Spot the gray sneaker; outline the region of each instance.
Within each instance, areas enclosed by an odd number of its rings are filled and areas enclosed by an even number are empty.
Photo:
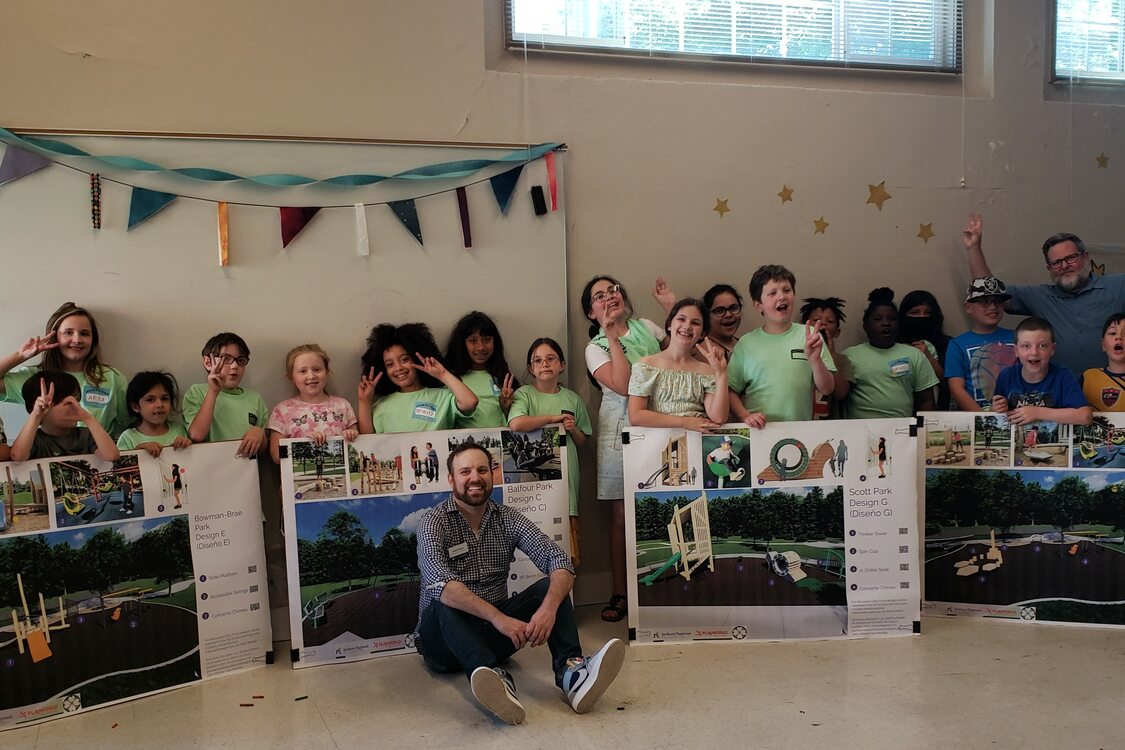
[[[592,709],[595,704],[614,680],[622,667],[625,655],[625,644],[619,639],[613,638],[592,656],[582,658],[565,671],[561,686],[573,710],[577,713],[585,713]]]
[[[525,717],[525,709],[515,695],[514,682],[508,673],[501,668],[477,667],[471,675],[470,682],[473,695],[482,706],[506,723],[512,725],[521,724]]]

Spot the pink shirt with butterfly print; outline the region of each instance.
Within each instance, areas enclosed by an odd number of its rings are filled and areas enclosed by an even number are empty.
[[[358,423],[353,408],[347,400],[338,396],[329,396],[326,402],[318,404],[308,403],[296,398],[291,398],[276,405],[271,412],[268,422],[268,429],[277,433],[283,438],[303,438],[319,432],[331,437],[341,437],[346,429],[355,429]]]

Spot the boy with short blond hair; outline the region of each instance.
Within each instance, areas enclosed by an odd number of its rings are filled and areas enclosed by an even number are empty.
[[[213,336],[204,346],[201,353],[204,368],[208,374],[207,382],[192,385],[184,395],[182,410],[191,440],[197,442],[241,441],[236,456],[254,458],[265,444],[265,428],[269,413],[261,394],[240,385],[250,358],[250,351],[244,339],[235,333],[225,332]]]
[[[1069,370],[1050,361],[1055,351],[1054,333],[1050,324],[1042,318],[1032,317],[1024,320],[1016,327],[1016,351],[1019,362],[1000,373],[992,401],[993,412],[1006,414],[1011,424],[1024,425],[1038,421],[1085,425],[1092,423],[1092,409],[1086,401],[1076,379]]]
[[[78,401],[81,390],[78,380],[70,373],[58,371],[41,371],[32,375],[21,387],[21,392],[29,417],[10,448],[10,458],[15,461],[92,454],[105,461],[115,461],[121,454],[112,438],[100,424]],[[77,426],[80,421],[86,426]]]
[[[833,373],[836,367],[820,333],[823,324],[794,324],[796,279],[792,272],[780,265],[766,265],[758,268],[750,279],[749,292],[755,308],[765,319],[762,326],[741,337],[735,347],[728,368],[731,411],[735,418],[759,429],[769,421],[797,421],[812,419],[814,389],[827,396],[834,392]]]
[[[951,396],[957,408],[963,411],[982,411],[990,407],[999,371],[1016,363],[1014,330],[999,326],[1004,314],[1004,305],[1011,298],[1004,283],[996,277],[988,276],[974,279],[967,289],[964,309],[970,320],[970,330],[952,339],[947,349],[944,366]]]

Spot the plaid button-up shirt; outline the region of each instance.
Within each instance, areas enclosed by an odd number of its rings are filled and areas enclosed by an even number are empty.
[[[479,534],[474,533],[450,496],[445,502],[433,508],[422,518],[416,531],[418,560],[422,587],[419,600],[419,619],[430,603],[440,599],[445,584],[450,581],[462,582],[473,594],[495,606],[508,598],[507,582],[514,551],[518,548],[546,575],[560,568],[575,573],[568,554],[534,525],[525,515],[506,506],[490,501],[486,507]]]

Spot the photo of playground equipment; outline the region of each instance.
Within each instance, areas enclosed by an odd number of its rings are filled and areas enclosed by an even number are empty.
[[[847,606],[843,544],[843,493],[840,487],[803,486],[790,488],[714,490],[695,497],[672,491],[635,494],[634,505],[639,606]],[[839,635],[838,624],[826,635]],[[657,537],[657,524],[661,522],[664,533]]]
[[[704,487],[710,489],[748,487],[753,483],[750,475],[751,443],[748,430],[722,432],[702,436],[703,472]]]
[[[414,631],[420,589],[414,528],[425,513],[448,498],[447,491],[297,504],[295,508],[298,563],[300,570],[300,626],[303,647],[393,636],[404,636]],[[495,489],[493,498],[498,501],[501,490]]]
[[[830,439],[820,442],[810,450],[802,440],[790,437],[776,441],[769,450],[769,466],[758,473],[757,479],[768,482],[781,481],[816,480],[825,478],[825,464],[835,463],[837,450]]]
[[[984,415],[974,417],[974,430],[972,442],[972,465],[987,467],[1010,467],[1012,463],[1012,453],[1011,448],[1012,432],[1010,423],[1004,417],[997,415]]]
[[[1125,472],[1106,474],[1059,469],[1028,470],[958,470],[932,469],[926,471],[925,591],[928,602],[1015,607],[1033,602],[1036,620],[1125,625],[1125,544],[1125,494],[1114,492],[1115,481],[1125,479]]]
[[[971,442],[971,422],[967,418],[962,422],[938,422],[928,418],[925,428],[925,465],[968,466],[970,462]]]
[[[346,478],[347,469],[345,462],[343,438],[329,438],[324,445],[319,446],[305,440],[292,442],[289,446],[293,475],[295,500],[331,499],[347,497]]]
[[[77,696],[73,702],[85,708],[200,679],[195,588],[186,517],[168,518],[132,520],[94,530],[82,528],[0,539],[0,710],[22,709],[65,696]]]
[[[50,526],[50,518],[51,506],[48,500],[43,464],[37,463],[18,464],[5,463],[0,474],[0,535],[48,530]]]
[[[560,430],[555,427],[547,427],[524,433],[507,430],[502,432],[503,454],[503,475],[505,483],[558,480],[562,478],[561,448],[559,444]]]
[[[1069,465],[1071,426],[1052,422],[1037,422],[1030,425],[1017,425],[1015,429],[1014,444],[1014,466],[1056,467],[1065,467]]]
[[[648,489],[658,483],[663,486],[671,486],[675,487],[694,483],[698,478],[698,471],[692,467],[689,458],[688,439],[686,434],[681,434],[670,438],[661,452],[660,467],[643,481],[638,483],[638,489]]]
[[[404,491],[402,456],[396,452],[389,454],[380,454],[371,446],[363,446],[353,443],[348,446],[349,477],[352,495],[371,495],[400,492]]]
[[[700,493],[699,497],[683,506],[676,505],[673,511],[671,522],[667,524],[669,543],[672,554],[664,563],[640,580],[645,586],[652,586],[666,571],[673,570],[690,582],[693,572],[705,564],[712,573],[715,568],[711,545],[710,526],[706,496]]]
[[[481,447],[488,451],[492,459],[493,479],[494,486],[501,486],[505,480],[502,470],[503,456],[503,445],[501,432],[497,430],[488,432],[476,433],[471,432],[463,435],[450,435],[447,440],[449,451],[462,443],[472,443]],[[444,473],[441,480],[444,481]]]
[[[52,487],[57,528],[62,528],[141,517],[145,514],[144,500],[137,455],[121,455],[113,464],[96,461],[109,467],[101,471],[89,460],[71,458],[49,461],[49,474]]]
[[[1125,426],[1114,425],[1106,415],[1097,414],[1091,425],[1074,425],[1072,464],[1075,468],[1125,468]]]

